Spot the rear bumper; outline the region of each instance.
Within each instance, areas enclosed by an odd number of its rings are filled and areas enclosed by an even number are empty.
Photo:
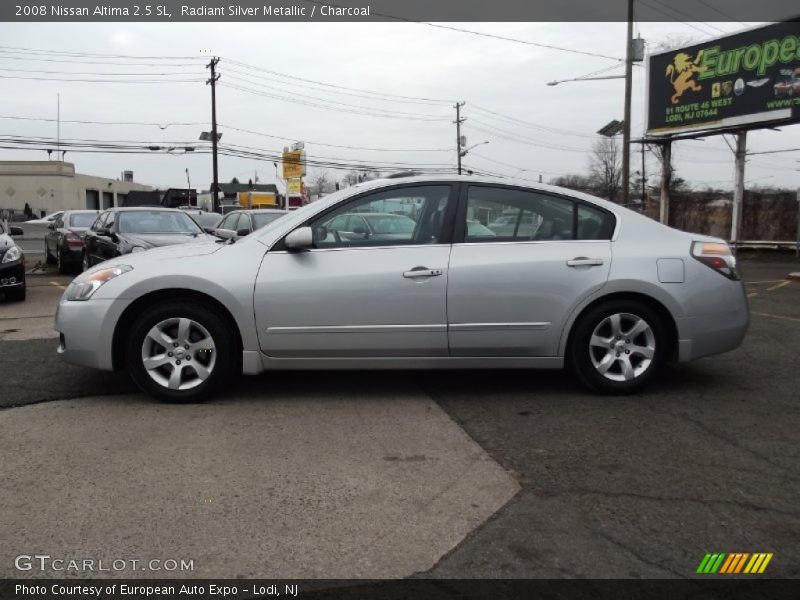
[[[682,319],[679,328],[682,334],[678,343],[678,358],[680,362],[685,362],[734,350],[740,346],[746,334],[749,324],[749,308],[743,282],[731,282],[732,289],[727,302],[719,303],[716,310]]]

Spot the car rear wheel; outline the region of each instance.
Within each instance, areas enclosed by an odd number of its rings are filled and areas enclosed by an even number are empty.
[[[185,303],[171,301],[148,309],[133,323],[125,354],[126,364],[135,383],[145,392],[165,402],[181,403],[201,401],[209,396],[232,374],[236,363],[235,358],[236,347],[227,325],[211,310],[203,306],[189,306]]]
[[[580,380],[591,389],[604,394],[627,394],[639,391],[657,372],[664,360],[668,343],[663,322],[657,312],[642,302],[622,300],[607,302],[592,308],[579,318],[575,326],[568,352],[568,363]]]
[[[59,274],[66,274],[67,266],[63,260],[63,255],[62,251],[56,248],[56,252],[57,268]]]

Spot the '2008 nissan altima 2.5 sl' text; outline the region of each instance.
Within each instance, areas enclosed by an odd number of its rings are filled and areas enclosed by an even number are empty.
[[[71,283],[61,299],[56,316],[60,354],[71,363],[109,370],[127,369],[136,383],[149,394],[167,401],[193,401],[207,396],[237,373],[255,374],[268,369],[569,368],[587,386],[602,393],[629,393],[640,389],[667,359],[686,361],[738,348],[748,327],[748,305],[736,260],[724,240],[674,230],[610,202],[560,188],[467,176],[413,176],[361,183],[303,207],[243,239],[223,243],[182,244],[114,258],[84,272]]]

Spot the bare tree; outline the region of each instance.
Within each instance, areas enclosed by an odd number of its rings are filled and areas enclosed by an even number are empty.
[[[329,192],[333,186],[333,182],[330,177],[328,171],[322,171],[311,179],[312,185],[312,191],[316,193],[320,197]]]
[[[604,137],[593,143],[589,166],[591,182],[595,189],[596,193],[613,202],[617,201],[617,197],[621,190],[621,149],[616,137]]]
[[[550,184],[578,191],[587,192],[593,191],[593,183],[590,177],[583,175],[570,173],[562,176],[559,176],[550,180]]]

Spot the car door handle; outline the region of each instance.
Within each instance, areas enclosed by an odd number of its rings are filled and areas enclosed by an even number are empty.
[[[430,269],[426,267],[415,267],[411,270],[403,272],[403,277],[412,279],[417,278],[432,277],[439,276],[443,274],[443,269]]]
[[[604,263],[603,259],[583,257],[578,257],[566,261],[566,265],[570,267],[587,266],[599,266]]]

